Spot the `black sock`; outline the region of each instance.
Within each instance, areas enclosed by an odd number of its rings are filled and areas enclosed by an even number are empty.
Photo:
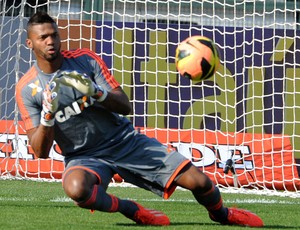
[[[119,209],[118,209],[120,213],[121,213],[125,216],[131,219],[135,216],[134,215],[139,208],[138,207],[136,203],[132,201],[128,200],[125,200],[119,199]]]
[[[212,188],[208,191],[204,193],[199,193],[193,192],[193,194],[198,202],[204,206],[209,212],[217,222],[227,222],[228,210],[227,208],[223,206],[223,202],[218,188],[214,185],[212,185]]]
[[[106,212],[119,212],[129,218],[132,218],[137,210],[138,210],[138,207],[136,203],[132,201],[128,200],[124,200],[120,199],[115,196],[109,194],[99,185],[95,185],[90,195],[86,200],[81,202],[77,202],[77,205],[83,208],[94,210],[96,210]]]

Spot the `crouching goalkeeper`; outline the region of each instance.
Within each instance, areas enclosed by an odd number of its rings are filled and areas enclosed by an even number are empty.
[[[129,120],[123,116],[131,113],[131,104],[119,84],[109,72],[104,62],[94,53],[86,49],[79,49],[72,51],[60,51],[61,43],[57,25],[51,17],[44,13],[36,13],[30,19],[27,26],[27,45],[33,52],[36,58],[36,62],[21,79],[17,85],[16,99],[25,125],[29,141],[37,157],[47,159],[54,140],[58,143],[65,158],[65,171],[63,175],[63,188],[65,192],[79,207],[105,212],[120,212],[126,217],[142,225],[170,225],[170,220],[163,212],[147,209],[133,201],[121,199],[106,192],[109,184],[114,174],[119,174],[125,181],[152,192],[166,199],[170,197],[177,186],[190,190],[199,204],[206,208],[211,219],[222,224],[258,227],[263,226],[263,222],[257,215],[245,210],[225,207],[218,189],[207,176],[182,155],[176,151],[169,149],[156,140],[148,137],[136,131]]]

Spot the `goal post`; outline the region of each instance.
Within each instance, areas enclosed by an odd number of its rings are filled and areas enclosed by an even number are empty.
[[[57,0],[9,1],[5,0],[0,2],[0,60],[0,178],[10,178],[60,180],[64,169],[63,160],[59,147],[54,143],[49,159],[37,159],[30,146],[15,101],[15,85],[34,61],[34,56],[25,44],[27,19],[38,10],[47,11],[57,22],[61,33],[62,49],[88,48],[94,51],[105,60],[111,72],[120,83],[133,105],[133,114],[127,117],[140,131],[179,151],[205,172],[218,186],[226,191],[250,191],[293,196],[299,196],[300,186],[299,171],[300,159],[300,2],[277,0],[272,1],[224,0],[212,1],[162,0],[148,1],[129,0],[107,1]],[[212,78],[202,82],[194,82],[180,76],[176,70],[174,61],[175,49],[179,42],[192,35],[202,35],[210,38],[217,44],[221,57],[221,64],[219,70]]]

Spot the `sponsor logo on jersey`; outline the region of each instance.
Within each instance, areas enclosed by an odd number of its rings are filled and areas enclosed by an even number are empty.
[[[71,117],[79,114],[86,108],[92,105],[93,105],[96,100],[90,97],[84,96],[83,97],[74,102],[69,106],[66,107],[61,110],[57,111],[55,115],[56,121],[60,122],[61,123],[66,121],[71,118]]]

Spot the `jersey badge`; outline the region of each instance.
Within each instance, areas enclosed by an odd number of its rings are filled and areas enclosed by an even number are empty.
[[[35,96],[37,93],[42,91],[42,89],[43,88],[39,87],[39,80],[37,80],[33,83],[31,83],[28,85],[31,89],[32,87],[32,96]]]

